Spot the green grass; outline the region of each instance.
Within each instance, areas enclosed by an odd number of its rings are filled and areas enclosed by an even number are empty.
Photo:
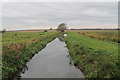
[[[31,42],[31,40],[36,39],[41,39],[47,36],[49,36],[53,34],[55,34],[55,32],[43,32],[45,33],[41,32],[5,32],[4,34],[3,32],[2,39],[2,44],[4,45],[8,45],[14,43],[15,44],[19,44],[25,42]]]
[[[0,79],[2,79],[2,33],[0,33]]]
[[[84,36],[76,32],[67,32],[68,35],[65,39],[66,45],[67,43],[67,47],[69,50],[69,52],[75,65],[77,65],[81,70],[84,74],[86,78],[96,78],[94,79],[103,78],[114,78],[114,80],[117,80],[120,75],[119,76],[120,70],[118,68],[119,63],[118,63],[116,59],[118,58],[118,44],[112,44],[112,43],[100,40],[91,38],[86,36]]]
[[[6,32],[2,34],[2,49],[3,49],[2,53],[4,54],[9,53],[9,51],[13,50],[16,51],[23,47],[36,42],[43,39],[51,36],[57,33],[55,32]]]
[[[69,36],[71,40],[74,44],[77,43],[82,44],[80,45],[84,46],[98,50],[103,50],[108,52],[112,54],[113,56],[118,57],[118,44],[114,44],[107,42],[106,42],[99,40],[87,37],[74,32],[69,32],[68,35]]]
[[[6,53],[3,53],[2,56],[3,56],[2,59],[3,60],[2,63],[2,76],[3,80],[7,80],[7,79],[9,80],[10,77],[11,79],[15,77],[19,71],[21,71],[26,64],[27,60],[28,61],[36,54],[48,44],[46,43],[48,43],[54,39],[58,36],[58,33],[52,32],[44,32],[46,33],[38,32],[25,32],[27,33],[23,32],[24,33],[20,32],[22,33],[10,32],[12,33],[4,33],[3,36],[3,42],[4,40],[3,44],[5,44],[2,46],[6,46],[6,44],[9,48],[7,50],[7,47],[3,48],[3,51],[6,51]],[[30,44],[24,47],[19,48],[21,49],[13,50],[11,46],[10,47],[8,46],[12,44],[11,43],[19,45],[21,43],[28,43]],[[34,40],[32,39],[37,39],[37,41],[33,42],[31,42],[31,40]],[[15,35],[17,36],[12,36]],[[14,46],[13,48],[15,48]],[[16,39],[17,38],[19,39]],[[29,41],[30,40],[30,43]]]
[[[2,49],[2,33],[0,33],[0,52]]]
[[[83,30],[85,31],[80,31],[79,33],[86,36],[93,38],[94,38],[105,41],[108,41],[111,42],[109,41],[119,43],[120,41],[118,34],[118,30],[93,30],[87,31],[89,30]]]

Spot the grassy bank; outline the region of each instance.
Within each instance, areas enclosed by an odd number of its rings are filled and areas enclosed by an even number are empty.
[[[28,41],[24,38],[25,40],[23,41],[23,39],[21,39],[22,41],[19,41],[11,42],[17,45],[19,45],[20,42],[20,44],[23,43],[25,41],[25,43],[29,43],[25,46],[20,47],[22,48],[16,49],[9,49],[8,53],[7,51],[6,53],[6,48],[2,49],[5,50],[5,53],[3,53],[3,60],[2,64],[3,62],[2,71],[2,76],[3,80],[7,80],[6,79],[15,77],[16,73],[17,73],[26,65],[26,61],[27,62],[36,54],[47,45],[47,43],[51,41],[58,36],[58,33],[44,33],[41,38],[41,35],[43,33],[30,34],[32,33],[28,34],[30,33],[24,33],[24,34],[23,38],[24,36],[25,38],[25,34],[31,38],[30,42]],[[8,48],[9,48],[10,44],[9,45],[7,42],[2,44],[8,44]],[[19,34],[23,34],[23,33],[21,33]],[[40,34],[39,35],[38,35],[36,34]],[[17,37],[19,37],[22,38],[19,36]],[[5,38],[4,41],[6,40]],[[14,34],[16,34],[15,32]],[[34,36],[35,35],[37,36]],[[28,37],[27,38],[28,40]],[[32,41],[34,42],[31,42]]]
[[[34,42],[38,40],[42,39],[48,36],[50,36],[56,33],[57,32],[6,32],[2,34],[2,45],[7,46],[11,45],[12,44],[18,44],[25,43],[30,44],[28,43]]]
[[[0,80],[2,79],[2,54],[0,54]],[[2,53],[2,52],[1,51],[1,53]]]
[[[120,43],[120,40],[118,34],[118,30],[92,30],[86,31],[88,30],[82,30],[84,31],[80,31],[79,33],[85,36],[87,36],[91,38],[94,38],[105,41],[110,41],[116,43]]]
[[[66,37],[65,41],[69,50],[69,52],[73,60],[74,64],[80,68],[83,72],[84,73],[86,78],[116,78],[116,80],[119,75],[118,74],[118,66],[116,65],[117,61],[116,59],[118,58],[118,44],[114,44],[107,42],[106,42],[99,40],[84,36],[76,32],[68,32],[68,36]]]

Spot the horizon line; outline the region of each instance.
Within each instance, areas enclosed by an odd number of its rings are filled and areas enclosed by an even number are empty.
[[[111,30],[114,29],[112,30],[119,29],[119,27],[117,28],[69,28],[65,30]],[[41,30],[50,30],[50,28],[45,28],[47,29],[14,29],[8,30],[10,29],[7,30],[6,28],[6,31],[29,31],[36,30],[34,31]],[[52,28],[52,30],[58,30],[56,28]],[[2,29],[1,30],[2,32]]]

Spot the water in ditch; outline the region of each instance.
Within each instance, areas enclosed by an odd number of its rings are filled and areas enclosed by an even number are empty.
[[[61,38],[57,38],[52,41],[53,42],[48,43],[46,47],[41,51],[37,54],[26,64],[27,68],[24,73],[21,73],[21,78],[84,78],[84,76],[82,72],[76,67],[73,65],[72,60],[71,60],[69,55],[68,50],[65,46],[66,46],[65,42],[64,42],[61,40],[65,37],[59,37]],[[65,34],[64,36],[66,36]]]

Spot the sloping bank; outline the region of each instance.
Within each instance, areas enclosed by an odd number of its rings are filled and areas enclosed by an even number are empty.
[[[27,62],[36,54],[48,44],[46,43],[48,43],[54,39],[59,35],[61,34],[57,33],[55,34],[43,39],[29,45],[25,47],[20,49],[20,50],[16,52],[12,51],[10,51],[7,55],[3,54],[3,58],[2,62],[3,60],[2,64],[3,62],[2,69],[2,78],[3,80],[7,80],[8,79],[9,80],[11,78],[12,80],[13,76],[14,78],[16,74],[21,70],[22,70],[22,68],[26,65],[26,61]]]
[[[110,44],[103,42],[99,40],[89,38],[81,35],[75,32],[68,32],[67,34],[67,38],[66,36],[65,41],[67,45],[67,47],[75,65],[79,67],[84,74],[87,79],[96,78],[94,79],[103,78],[113,78],[117,80],[118,80],[120,70],[119,72],[118,67],[116,64],[116,60],[114,55],[112,54],[117,54],[114,52],[116,52],[118,46],[114,45],[115,44]],[[106,50],[105,48],[109,47],[110,48]],[[102,47],[99,49],[100,46],[105,46],[103,47]],[[111,53],[110,53],[111,51],[115,53]],[[108,50],[111,49],[113,50]]]

